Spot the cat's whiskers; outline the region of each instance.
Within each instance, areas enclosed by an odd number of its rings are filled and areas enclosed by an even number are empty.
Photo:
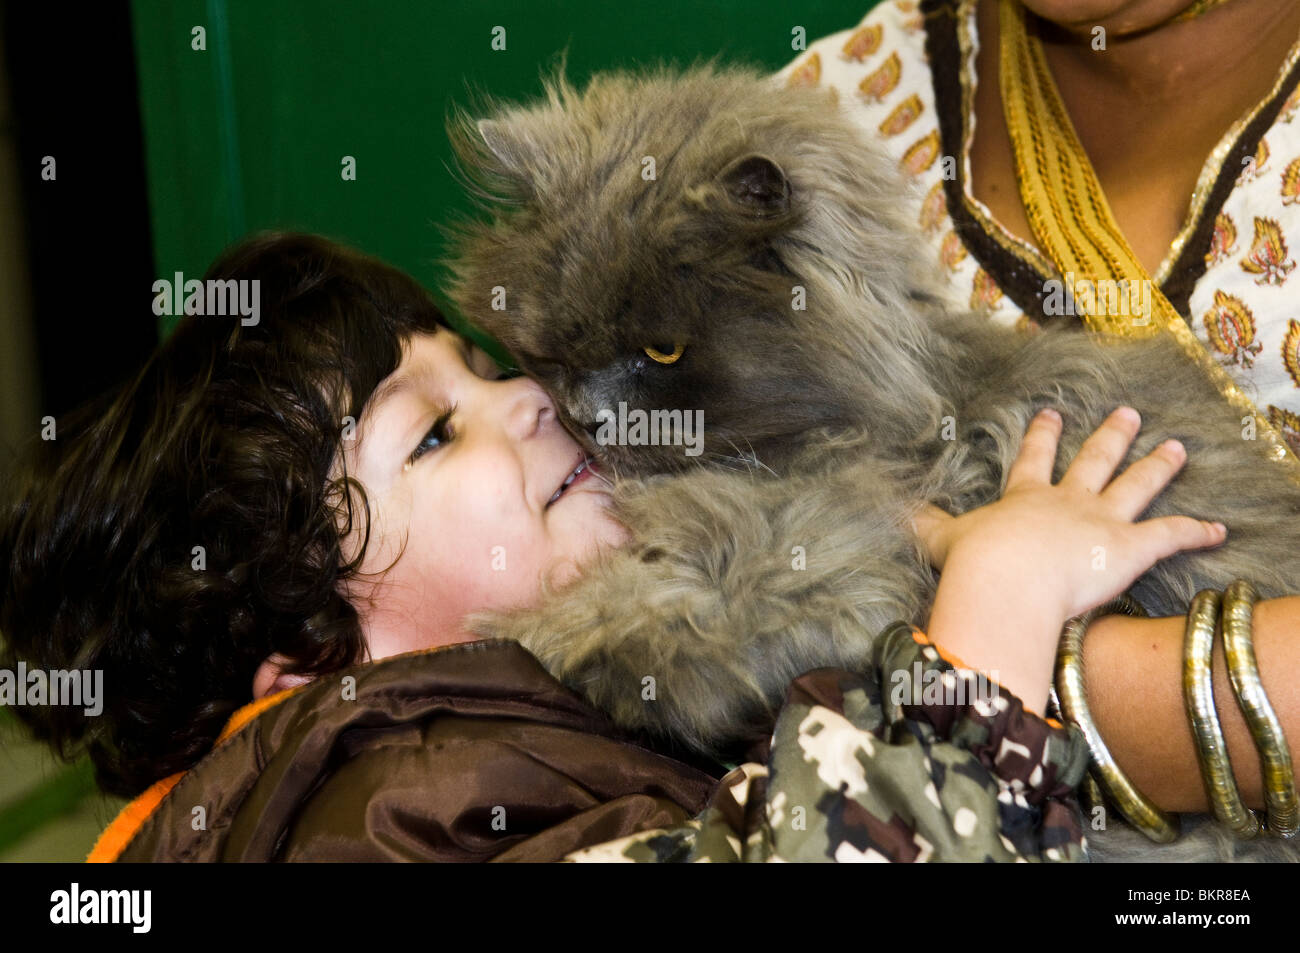
[[[701,467],[710,466],[716,466],[734,472],[740,472],[753,476],[759,467],[772,471],[767,467],[758,462],[756,458],[745,454],[737,449],[737,455],[730,455],[714,451],[708,451],[701,457],[696,457],[696,465]]]
[[[748,447],[748,451],[742,451],[731,438],[724,438],[736,453],[735,457],[718,454],[724,459],[733,459],[743,464],[745,468],[751,471],[759,469],[765,470],[774,477],[778,477],[777,473],[769,466],[761,461],[754,450],[752,444],[747,437],[743,437]]]
[[[715,462],[724,469],[737,472],[747,472],[752,470],[743,459],[711,451],[704,455],[711,458],[710,462]],[[702,467],[706,465],[705,461],[701,458],[697,458],[695,462],[697,466]],[[731,461],[740,465],[736,466],[729,466],[725,461]]]
[[[755,465],[761,469],[765,470],[775,478],[779,478],[778,473],[758,458],[757,454],[754,450],[751,441],[746,437],[746,442],[749,447],[748,458],[752,460]]]

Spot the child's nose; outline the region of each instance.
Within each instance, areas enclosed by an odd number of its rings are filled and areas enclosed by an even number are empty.
[[[539,433],[555,422],[556,412],[551,399],[537,383],[527,378],[517,378],[503,384],[510,392],[505,402],[505,426],[508,433],[513,439],[526,439]]]

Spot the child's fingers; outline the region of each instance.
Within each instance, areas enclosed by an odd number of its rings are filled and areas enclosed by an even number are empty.
[[[1219,524],[1184,516],[1170,516],[1146,521],[1137,525],[1147,537],[1151,545],[1149,566],[1181,551],[1199,549],[1218,545],[1226,539],[1226,529]]]
[[[1110,415],[1092,435],[1085,441],[1060,482],[1059,486],[1085,490],[1097,494],[1103,490],[1126,453],[1140,427],[1140,416],[1132,407],[1120,407]]]
[[[1146,456],[1135,462],[1109,484],[1102,495],[1116,507],[1116,515],[1128,520],[1135,520],[1165,488],[1186,462],[1186,452],[1181,443],[1175,440],[1169,440],[1158,446]]]
[[[1009,469],[1006,484],[1006,492],[1020,485],[1031,484],[1050,484],[1056,458],[1061,426],[1060,414],[1051,409],[1044,409],[1031,419],[1017,457]]]

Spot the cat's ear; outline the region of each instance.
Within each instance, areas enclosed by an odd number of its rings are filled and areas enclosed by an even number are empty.
[[[779,166],[768,157],[755,154],[736,159],[722,171],[720,180],[728,195],[743,207],[757,214],[766,216],[783,213],[789,209],[791,192],[789,181]]]

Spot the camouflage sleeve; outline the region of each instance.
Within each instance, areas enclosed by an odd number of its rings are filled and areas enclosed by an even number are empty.
[[[793,682],[773,734],[766,764],[744,763],[720,781],[707,809],[687,824],[637,834],[569,855],[571,861],[674,862],[944,861],[1069,862],[1087,859],[1082,820],[1074,790],[1085,773],[1089,753],[1080,730],[1026,712],[1019,700],[979,673],[953,668],[916,628],[896,622],[877,639],[874,668],[862,675],[828,668],[807,673]]]

